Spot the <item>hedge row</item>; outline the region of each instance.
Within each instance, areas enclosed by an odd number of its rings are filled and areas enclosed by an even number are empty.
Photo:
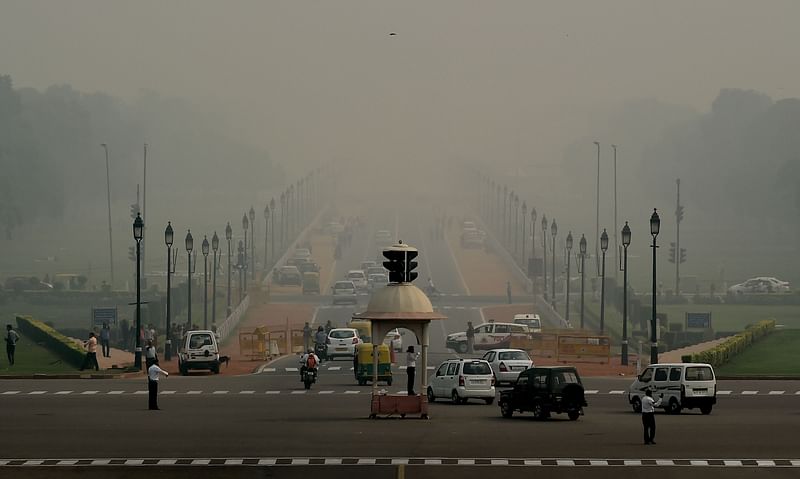
[[[18,328],[24,335],[48,349],[56,354],[69,364],[78,368],[82,365],[85,355],[85,351],[73,340],[65,336],[49,326],[40,321],[32,319],[30,316],[16,316]]]
[[[689,362],[708,363],[716,367],[723,365],[756,341],[770,333],[774,330],[776,322],[773,318],[772,320],[763,320],[754,325],[749,326],[745,331],[739,333],[711,349],[683,357],[684,362]]]

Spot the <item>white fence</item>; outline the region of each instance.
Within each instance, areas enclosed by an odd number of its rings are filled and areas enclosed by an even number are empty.
[[[247,295],[217,329],[217,333],[221,341],[224,341],[229,334],[236,329],[241,319],[245,314],[249,305],[249,295]]]

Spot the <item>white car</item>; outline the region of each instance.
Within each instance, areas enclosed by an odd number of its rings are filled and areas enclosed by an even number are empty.
[[[474,328],[474,342],[473,346],[475,350],[487,350],[501,348],[510,346],[512,335],[525,335],[530,332],[527,326],[523,324],[507,323],[503,323],[490,321]],[[450,333],[446,338],[446,348],[453,349],[459,353],[464,354],[468,352],[468,348],[466,332]]]
[[[385,336],[383,343],[388,346],[389,346],[396,352],[402,352],[402,336],[398,329],[394,329]]]
[[[519,324],[523,324],[527,326],[531,332],[538,333],[542,333],[541,317],[537,314],[515,314],[513,322]]]
[[[294,254],[294,258],[303,259],[310,259],[311,257],[311,253],[309,249],[307,248],[299,248],[295,250]]]
[[[376,261],[362,261],[360,267],[360,268],[368,277],[369,273],[368,270],[371,268],[378,266]]]
[[[388,276],[384,273],[379,274],[373,274],[369,275],[368,282],[368,288],[370,291],[374,291],[388,285]]]
[[[346,280],[351,281],[355,286],[357,290],[367,290],[367,278],[362,270],[350,270],[345,276]]]
[[[783,281],[773,277],[756,277],[739,284],[734,285],[728,288],[728,292],[735,294],[771,293],[783,293],[790,292],[790,286],[789,282]]]
[[[332,287],[332,300],[333,304],[347,303],[358,304],[356,288],[352,281],[337,281]]]
[[[329,333],[326,341],[327,347],[327,358],[332,360],[336,357],[342,357],[353,358],[357,345],[362,343],[357,329],[351,328],[334,328]]]
[[[427,390],[428,401],[432,403],[438,398],[450,398],[454,404],[465,404],[469,398],[483,399],[487,404],[492,404],[496,396],[495,383],[495,378],[488,362],[480,359],[456,359],[444,361],[437,369]]]
[[[533,366],[533,362],[527,352],[519,349],[495,349],[487,352],[483,357],[490,365],[495,375],[497,384],[504,383],[514,383],[521,372]]]

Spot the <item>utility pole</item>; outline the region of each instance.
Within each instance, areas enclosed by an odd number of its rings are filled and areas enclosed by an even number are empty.
[[[114,264],[112,232],[111,204],[110,197],[110,177],[109,164],[108,147],[106,143],[102,143],[101,145],[104,149],[105,153],[105,157],[107,178],[107,194],[108,216],[109,247],[110,261],[110,285],[113,291],[114,283]]]
[[[680,179],[676,179],[677,194],[676,209],[676,232],[675,255],[675,264],[676,268],[675,279],[675,292],[676,296],[680,295],[680,265],[682,258],[680,243],[680,224],[683,218],[683,208],[680,203]]]
[[[597,165],[596,188],[596,231],[595,238],[600,238],[599,225],[599,209],[600,197],[599,193],[600,187],[600,144],[598,141],[594,141],[597,151]],[[596,255],[595,253],[596,263],[597,275],[600,276],[600,269],[599,260],[600,254],[599,249],[599,245],[596,241]]]
[[[144,142],[143,171],[143,181],[142,204],[142,218],[144,223],[142,234],[143,234],[142,241],[143,247],[146,240],[146,189],[147,167],[147,154],[148,144]],[[143,279],[143,285],[145,289],[147,289],[146,264],[146,249],[142,247],[141,256],[141,272]]]
[[[614,254],[616,263],[619,264],[619,257],[620,249],[618,239],[618,228],[617,205],[617,144],[611,144],[614,151],[613,163],[614,185]],[[614,268],[614,277],[617,278],[619,268]]]

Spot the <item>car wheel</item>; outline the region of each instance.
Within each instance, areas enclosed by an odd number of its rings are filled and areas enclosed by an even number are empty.
[[[512,408],[510,403],[506,401],[501,401],[500,404],[501,413],[504,418],[511,418],[513,415],[513,408]]]
[[[427,399],[429,403],[434,403],[436,399],[432,387],[428,387],[427,392]]]
[[[703,415],[707,415],[711,413],[712,411],[712,405],[708,404],[710,405],[705,405],[700,407],[700,410]]]
[[[533,405],[532,412],[535,418],[539,420],[543,420],[546,419],[546,413],[542,405],[539,401],[536,401]]]
[[[675,398],[671,398],[668,404],[667,411],[670,414],[680,414],[682,408],[681,407],[679,403]]]
[[[492,398],[485,398],[485,401],[487,405],[489,405],[493,404],[494,400],[493,396]]]
[[[458,353],[462,354],[466,354],[468,351],[467,343],[463,342],[458,344],[456,349]]]
[[[634,413],[640,413],[641,411],[642,406],[641,401],[638,397],[636,397],[632,400],[631,405]]]
[[[459,404],[461,403],[461,399],[459,396],[457,391],[455,390],[452,392],[451,399],[454,405],[455,404]]]
[[[569,411],[568,414],[569,419],[573,421],[577,420],[580,416],[580,412],[578,411]]]

